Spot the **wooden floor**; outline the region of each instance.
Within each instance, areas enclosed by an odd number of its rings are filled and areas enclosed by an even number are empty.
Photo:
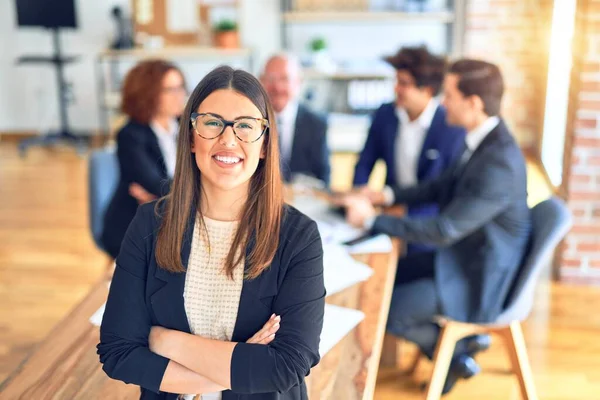
[[[4,379],[65,314],[79,302],[104,271],[107,260],[103,254],[95,249],[88,230],[86,160],[68,149],[48,150],[32,149],[25,160],[19,158],[14,143],[0,142],[0,382]],[[540,399],[600,400],[600,288],[552,284],[546,278],[540,287],[534,313],[525,325],[525,334]],[[508,362],[500,342],[496,339],[491,350],[479,358],[485,372],[472,380],[460,383],[446,399],[519,399],[514,377],[506,373]],[[375,396],[376,400],[401,399],[420,399],[419,383],[427,376],[429,365],[424,361],[416,378],[404,378],[398,370],[390,369],[381,371]],[[530,203],[534,204],[549,195],[539,170],[530,165]],[[349,185],[349,177],[341,171],[352,164],[352,158],[340,157],[333,165],[334,185],[341,188]],[[408,346],[403,346],[407,353],[413,350]]]

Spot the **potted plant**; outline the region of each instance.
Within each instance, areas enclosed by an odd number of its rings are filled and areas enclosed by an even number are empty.
[[[335,61],[334,63],[327,51],[327,45],[326,40],[322,37],[316,37],[310,41],[309,46],[311,53],[311,62],[314,68],[319,71],[326,73],[331,73],[335,72],[336,68]]]
[[[222,48],[239,48],[239,37],[237,24],[235,21],[228,19],[224,19],[215,25],[214,30],[214,41],[216,46]]]
[[[325,39],[321,37],[317,37],[310,41],[310,49],[315,53],[326,50],[327,47]]]

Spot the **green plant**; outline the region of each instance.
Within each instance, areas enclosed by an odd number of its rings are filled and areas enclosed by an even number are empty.
[[[327,45],[325,39],[321,37],[318,37],[310,41],[310,49],[314,52],[315,52],[326,49]]]
[[[217,32],[223,32],[236,31],[237,29],[237,24],[235,21],[228,19],[224,19],[220,21],[215,25],[214,30]]]

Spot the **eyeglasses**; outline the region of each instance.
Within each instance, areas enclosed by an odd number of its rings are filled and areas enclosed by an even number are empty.
[[[246,143],[252,143],[258,141],[269,127],[269,121],[263,118],[243,117],[238,118],[232,121],[225,120],[221,116],[210,113],[197,113],[195,112],[191,114],[191,122],[194,129],[199,136],[209,140],[217,138],[224,133],[226,127],[231,126],[237,139]]]

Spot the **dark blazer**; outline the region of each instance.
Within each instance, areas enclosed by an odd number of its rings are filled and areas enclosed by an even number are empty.
[[[328,186],[330,182],[330,162],[329,158],[330,154],[327,142],[327,132],[328,126],[326,118],[312,111],[301,104],[299,104],[294,130],[294,135],[292,145],[291,160],[282,160],[282,173],[285,181],[289,183],[294,173],[302,173],[320,179]]]
[[[102,243],[112,257],[116,258],[119,252],[122,241],[128,226],[135,214],[139,204],[136,199],[129,195],[129,185],[134,182],[140,184],[147,191],[158,197],[168,194],[170,186],[170,181],[162,154],[155,134],[149,125],[135,122],[130,120],[117,134],[117,153],[120,171],[120,181],[104,216],[104,229],[102,235]]]
[[[323,321],[325,292],[323,276],[323,250],[316,223],[290,206],[285,206],[278,250],[270,267],[255,280],[244,280],[232,341],[237,343],[231,360],[231,380],[232,390],[223,392],[223,400],[239,400],[308,399],[304,379],[319,360],[319,344]],[[140,207],[126,234],[113,278],[100,332],[98,352],[104,370],[111,378],[142,386],[141,399],[175,399],[177,395],[158,391],[169,360],[149,351],[148,338],[151,327],[156,325],[189,333],[190,329],[185,310],[183,297],[185,273],[172,274],[157,266],[155,256],[155,244],[161,219],[155,212],[155,201]],[[263,326],[274,312],[282,316],[282,323],[275,340],[269,346],[244,343]],[[194,222],[193,216],[189,220],[181,255],[185,267],[189,258]],[[247,256],[253,247],[252,240],[246,251]]]
[[[376,162],[380,159],[384,160],[387,170],[386,185],[393,187],[398,186],[398,179],[396,175],[396,142],[398,135],[400,122],[396,112],[396,106],[393,102],[382,105],[375,113],[365,144],[355,168],[353,185],[357,186],[366,184]],[[419,183],[435,178],[448,168],[460,155],[463,147],[465,134],[464,129],[448,125],[446,121],[446,111],[442,106],[438,106],[425,138],[418,161],[417,178]],[[409,208],[408,213],[413,216],[432,216],[439,212],[436,204],[420,204]]]
[[[444,314],[454,319],[472,322],[492,322],[502,310],[503,303],[524,255],[531,228],[530,214],[527,204],[527,182],[525,162],[520,150],[503,121],[489,134],[471,156],[468,162],[461,166],[459,161],[437,179],[413,188],[395,188],[396,203],[416,204],[424,202],[437,202],[441,210],[438,218],[396,218],[389,216],[376,217],[373,230],[402,238],[410,242],[419,242],[440,246],[436,253],[434,275]]]

